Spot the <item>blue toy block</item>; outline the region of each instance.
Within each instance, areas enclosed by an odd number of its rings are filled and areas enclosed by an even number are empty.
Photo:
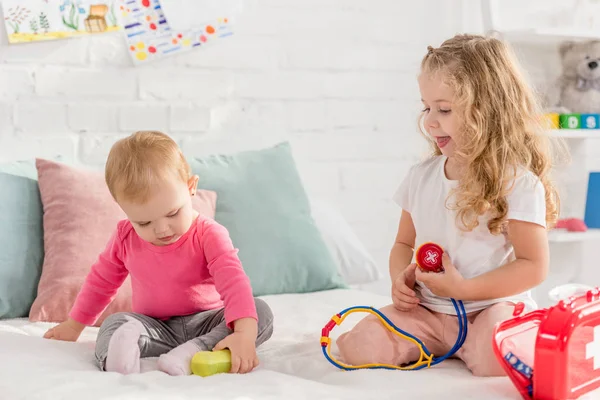
[[[581,117],[581,128],[584,129],[600,129],[600,114],[582,114]]]
[[[588,228],[592,229],[596,229],[600,228],[600,172],[591,172],[589,176],[588,185],[586,205],[584,221]]]

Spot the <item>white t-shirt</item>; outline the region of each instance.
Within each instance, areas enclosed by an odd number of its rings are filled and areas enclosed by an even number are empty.
[[[446,208],[446,200],[452,188],[458,186],[458,181],[449,180],[446,176],[444,169],[447,157],[437,156],[413,166],[392,199],[411,215],[416,231],[415,249],[425,242],[434,242],[441,246],[448,254],[452,262],[465,279],[477,276],[499,267],[515,259],[514,250],[506,234],[492,235],[487,228],[488,215],[480,217],[478,227],[469,232],[459,229],[456,223],[456,211]],[[535,223],[546,227],[545,189],[537,177],[533,173],[524,170],[517,177],[512,191],[507,198],[509,207],[507,218]],[[422,305],[434,311],[449,314],[457,314],[450,299],[436,296],[418,280],[415,288]],[[465,311],[471,312],[483,309],[495,303],[503,301],[524,302],[526,309],[538,308],[529,291],[511,297],[486,301],[464,301]],[[448,199],[448,204],[452,204],[452,199]]]

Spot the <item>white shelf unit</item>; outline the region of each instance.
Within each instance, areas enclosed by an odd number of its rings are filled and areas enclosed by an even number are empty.
[[[508,41],[542,44],[555,44],[564,40],[581,40],[600,39],[600,30],[593,28],[583,29],[579,26],[556,28],[533,28],[523,27],[519,29],[503,29],[499,27],[499,8],[503,3],[498,0],[481,0],[481,7],[482,19],[484,32],[494,32],[502,38]]]
[[[584,232],[570,232],[564,229],[554,229],[547,234],[550,245],[551,259],[550,273],[546,281],[533,291],[535,299],[540,307],[547,307],[554,304],[546,295],[554,286],[566,283],[586,283],[594,285],[597,278],[592,278],[595,265],[584,254],[586,248],[600,244],[600,229],[589,229]],[[585,150],[589,140],[600,140],[600,129],[553,129],[548,131],[549,135],[566,141],[570,148],[578,154],[585,154]],[[585,160],[578,160],[579,168],[586,165]],[[585,195],[581,191],[578,196]]]
[[[597,279],[595,272],[595,261],[584,254],[589,247],[600,245],[600,229],[589,229],[585,232],[569,232],[563,229],[557,229],[549,232],[548,237],[550,248],[550,268],[548,279],[533,291],[535,299],[540,307],[547,307],[554,304],[548,297],[548,293],[554,286],[566,283],[587,283],[595,286]],[[574,26],[570,28],[531,28],[525,24],[517,29],[501,29],[499,22],[499,7],[506,6],[506,2],[498,0],[481,0],[481,6],[483,31],[487,33],[491,32],[501,38],[510,42],[538,45],[542,48],[555,48],[561,42],[565,40],[579,40],[600,39],[600,30],[596,29],[583,30],[582,26]],[[587,190],[587,179],[580,174],[586,174],[590,170],[586,158],[586,148],[591,140],[600,139],[600,129],[589,130],[581,129],[574,130],[564,129],[554,129],[547,132],[550,136],[563,139],[570,149],[574,163],[563,172],[567,174],[568,181],[573,180],[576,190],[567,193],[580,204],[572,206],[571,212],[575,211],[575,215],[583,217],[582,210],[585,201],[581,201]]]
[[[600,39],[600,32],[581,31],[562,29],[532,29],[528,30],[511,30],[499,32],[500,37],[508,41],[512,41],[542,44],[551,44],[567,40],[581,40]]]
[[[600,139],[600,129],[554,129],[548,131],[549,135],[554,137],[558,137],[568,139]]]
[[[549,241],[555,243],[578,242],[582,242],[590,240],[596,240],[600,241],[600,229],[590,229],[585,232],[570,232],[560,229],[549,232]],[[600,139],[600,129],[551,129],[547,133],[553,137],[562,138],[566,140],[573,139],[585,140],[588,139]]]
[[[589,229],[584,232],[570,232],[564,229],[554,229],[549,232],[548,238],[551,243],[583,242],[589,240],[596,240],[600,241],[600,229]]]

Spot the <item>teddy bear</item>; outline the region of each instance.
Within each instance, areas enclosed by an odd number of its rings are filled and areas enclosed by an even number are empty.
[[[593,113],[600,114],[600,40],[590,40],[582,42],[564,41],[559,46],[559,51],[562,67],[562,73],[549,91],[547,101],[548,111],[566,114],[571,113]]]

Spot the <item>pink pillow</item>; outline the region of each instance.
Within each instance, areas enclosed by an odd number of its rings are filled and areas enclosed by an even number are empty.
[[[83,170],[52,161],[37,159],[36,164],[38,172],[39,187],[44,211],[43,219],[44,235],[44,261],[37,296],[31,308],[29,317],[31,321],[61,322],[68,318],[68,314],[91,266],[97,259],[114,230],[118,221],[127,218],[110,194],[101,172]],[[106,317],[114,312],[131,311],[131,286],[129,276],[114,299],[96,323],[98,327]],[[204,215],[214,219],[217,195],[214,191],[198,190],[193,199],[193,208]]]

